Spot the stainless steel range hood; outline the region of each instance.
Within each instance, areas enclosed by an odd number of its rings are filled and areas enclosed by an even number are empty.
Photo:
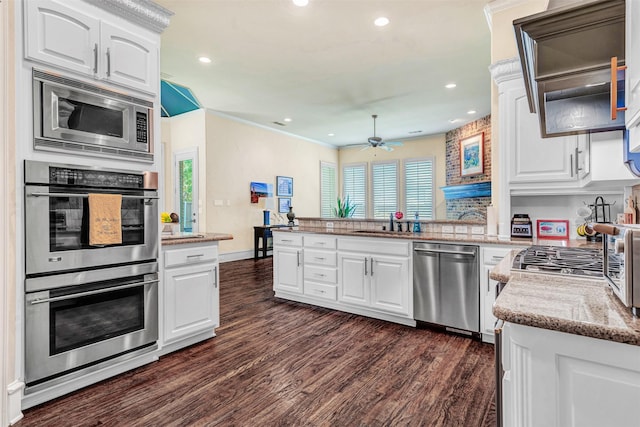
[[[611,87],[619,102],[617,106],[624,102],[624,74],[614,66],[616,81],[612,86],[611,57],[617,57],[617,66],[624,65],[625,41],[625,0],[606,0],[575,4],[555,8],[513,21],[531,113],[538,113],[542,137],[548,137],[622,129],[624,128],[624,112],[618,112],[615,121],[611,117]]]

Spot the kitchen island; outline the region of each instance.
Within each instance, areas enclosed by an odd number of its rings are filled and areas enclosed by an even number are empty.
[[[161,244],[162,251],[161,260],[163,276],[159,294],[159,348],[160,356],[215,336],[215,330],[219,325],[219,265],[218,242],[232,239],[233,235],[222,233],[176,233],[162,237]]]
[[[629,309],[620,302],[603,279],[586,279],[563,276],[515,271],[511,270],[512,258],[517,252],[513,251],[491,271],[490,278],[507,284],[496,300],[493,309],[494,316],[504,321],[497,350],[497,367],[502,370],[497,379],[502,396],[501,402],[503,425],[548,426],[617,426],[637,424],[637,405],[640,400],[640,319],[633,317]]]

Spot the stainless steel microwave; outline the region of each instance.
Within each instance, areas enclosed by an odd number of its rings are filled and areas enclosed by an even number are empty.
[[[39,150],[60,151],[74,151],[79,154],[153,162],[152,126],[153,122],[153,103],[148,101],[79,81],[34,69],[33,76],[34,148]]]

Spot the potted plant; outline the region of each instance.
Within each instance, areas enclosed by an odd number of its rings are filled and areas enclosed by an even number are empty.
[[[351,202],[348,195],[342,199],[339,196],[337,199],[337,204],[334,210],[334,216],[341,218],[345,218],[352,217],[355,212],[356,208],[355,204]]]

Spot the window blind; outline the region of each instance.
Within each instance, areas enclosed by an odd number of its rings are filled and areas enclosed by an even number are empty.
[[[372,163],[372,170],[373,200],[373,216],[377,219],[384,219],[389,218],[389,214],[397,211],[398,205],[397,162],[391,163]]]
[[[353,165],[345,165],[343,168],[343,192],[342,197],[349,196],[350,200],[355,206],[355,210],[353,218],[366,218],[366,164],[355,164]]]
[[[405,210],[407,217],[412,218],[418,213],[420,219],[434,219],[434,196],[433,159],[417,159],[404,161],[404,175]]]
[[[329,218],[334,217],[334,207],[336,206],[337,192],[336,165],[331,163],[321,162],[320,165],[320,184],[321,202],[320,200],[321,208],[321,218]]]

